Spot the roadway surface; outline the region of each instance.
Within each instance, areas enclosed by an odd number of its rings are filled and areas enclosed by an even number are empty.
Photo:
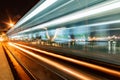
[[[11,46],[5,43],[3,43],[3,45],[5,49],[5,50],[9,50],[10,53],[10,54],[9,54],[8,54],[10,58],[10,55],[11,54],[12,57],[18,62],[18,64],[14,61],[12,62],[16,64],[13,66],[18,68],[15,68],[17,72],[17,74],[18,74],[16,79],[14,80],[63,80],[63,79],[48,69],[47,69],[39,64],[42,62],[37,62],[35,59],[30,56],[27,55],[23,52],[18,49]],[[20,71],[27,71],[27,73],[22,72]],[[18,65],[19,63],[20,65],[21,66]],[[30,77],[31,76],[32,76],[32,78]],[[9,80],[8,78],[7,80]],[[30,74],[30,76],[29,75]]]
[[[97,61],[92,61],[84,59],[79,59],[63,55],[61,55],[65,53],[59,53],[59,54],[56,52],[50,52],[50,50],[46,50],[46,51],[40,48],[36,47],[32,45],[29,45],[21,43],[7,42],[8,43],[3,43],[3,48],[4,46],[5,50],[10,50],[8,51],[12,53],[10,53],[22,67],[28,74],[29,72],[28,76],[30,75],[33,79],[40,80],[118,80],[120,79],[120,75],[119,66],[115,67],[116,66],[109,66],[104,64],[102,65]],[[19,74],[23,76],[23,80],[25,80],[24,76],[21,74]],[[27,80],[33,80],[29,78],[28,78]],[[24,74],[25,76],[25,73]]]

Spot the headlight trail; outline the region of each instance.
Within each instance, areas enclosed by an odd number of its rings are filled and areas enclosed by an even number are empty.
[[[49,52],[38,49],[24,45],[16,43],[13,43],[16,45],[26,48],[36,51],[41,52],[39,53],[44,53],[44,54],[52,56],[58,58],[71,62],[84,66],[90,68],[101,71],[106,73],[110,73],[109,74],[117,76],[117,77],[120,76],[120,71],[113,70],[105,67],[100,66],[93,64],[83,61],[82,61],[75,59],[67,57],[60,55]],[[14,45],[12,43],[8,43],[10,44]]]
[[[83,73],[85,72],[80,72],[76,70],[61,64],[54,61],[41,56],[34,53],[28,50],[27,50],[15,45],[16,44],[8,43],[9,45],[14,47],[26,53],[27,54],[36,58],[39,60],[40,60],[52,66],[53,66],[58,69],[63,71],[64,72],[65,72],[81,80],[81,79],[84,80],[91,80],[96,79],[96,78],[88,74]],[[97,78],[97,80],[98,80],[98,79]],[[101,79],[100,78],[100,80],[101,80]]]

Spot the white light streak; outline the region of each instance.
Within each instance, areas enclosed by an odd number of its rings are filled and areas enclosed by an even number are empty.
[[[114,21],[106,21],[106,22],[93,23],[94,24],[82,25],[78,27],[84,26],[84,27],[91,27],[91,26],[109,25],[109,24],[116,24],[116,23],[120,23],[120,20],[114,20]],[[35,27],[35,28],[32,28],[19,32],[19,34],[25,33],[25,32],[33,31],[33,30],[40,29],[41,28]],[[41,29],[42,29],[42,28]]]
[[[22,24],[36,15],[47,8],[48,7],[50,6],[58,0],[45,0],[45,2],[39,6],[32,12],[22,20],[22,21],[15,25],[16,27],[21,25]]]
[[[47,27],[49,27],[53,26],[67,23],[72,22],[76,22],[74,21],[79,20],[80,21],[85,19],[86,17],[87,19],[96,17],[96,15],[98,15],[102,14],[103,15],[101,16],[106,15],[103,13],[110,14],[109,12],[111,11],[118,10],[120,9],[120,0],[113,0],[115,1],[110,0],[110,1],[100,4],[97,5],[83,10],[79,11],[69,15],[65,16],[62,17],[46,23],[36,26],[33,26],[35,27],[19,32],[22,33],[27,32],[35,30],[40,29]],[[105,22],[107,23],[103,22],[105,23],[100,23],[99,26],[101,24],[102,25],[103,24],[107,24],[111,22]],[[120,21],[114,21],[111,23],[116,23]],[[98,23],[96,24],[98,25]]]

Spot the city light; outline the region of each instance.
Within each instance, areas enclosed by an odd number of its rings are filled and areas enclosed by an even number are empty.
[[[3,22],[8,26],[8,28],[14,27],[15,23],[11,18],[12,17],[8,16],[9,20],[7,22]]]
[[[15,25],[12,23],[8,24],[12,27]]]

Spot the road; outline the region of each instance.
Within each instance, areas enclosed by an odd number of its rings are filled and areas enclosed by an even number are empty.
[[[72,58],[59,55],[58,54],[49,52],[35,48],[16,43],[4,43],[7,48],[11,51],[12,51],[12,54],[22,66],[24,66],[25,69],[34,76],[35,79],[40,80],[84,80],[101,80],[116,79],[120,78],[120,72],[116,70],[113,70],[108,68],[93,64],[83,61],[77,60]],[[94,74],[93,72],[94,70]],[[112,77],[109,77],[110,76]]]

